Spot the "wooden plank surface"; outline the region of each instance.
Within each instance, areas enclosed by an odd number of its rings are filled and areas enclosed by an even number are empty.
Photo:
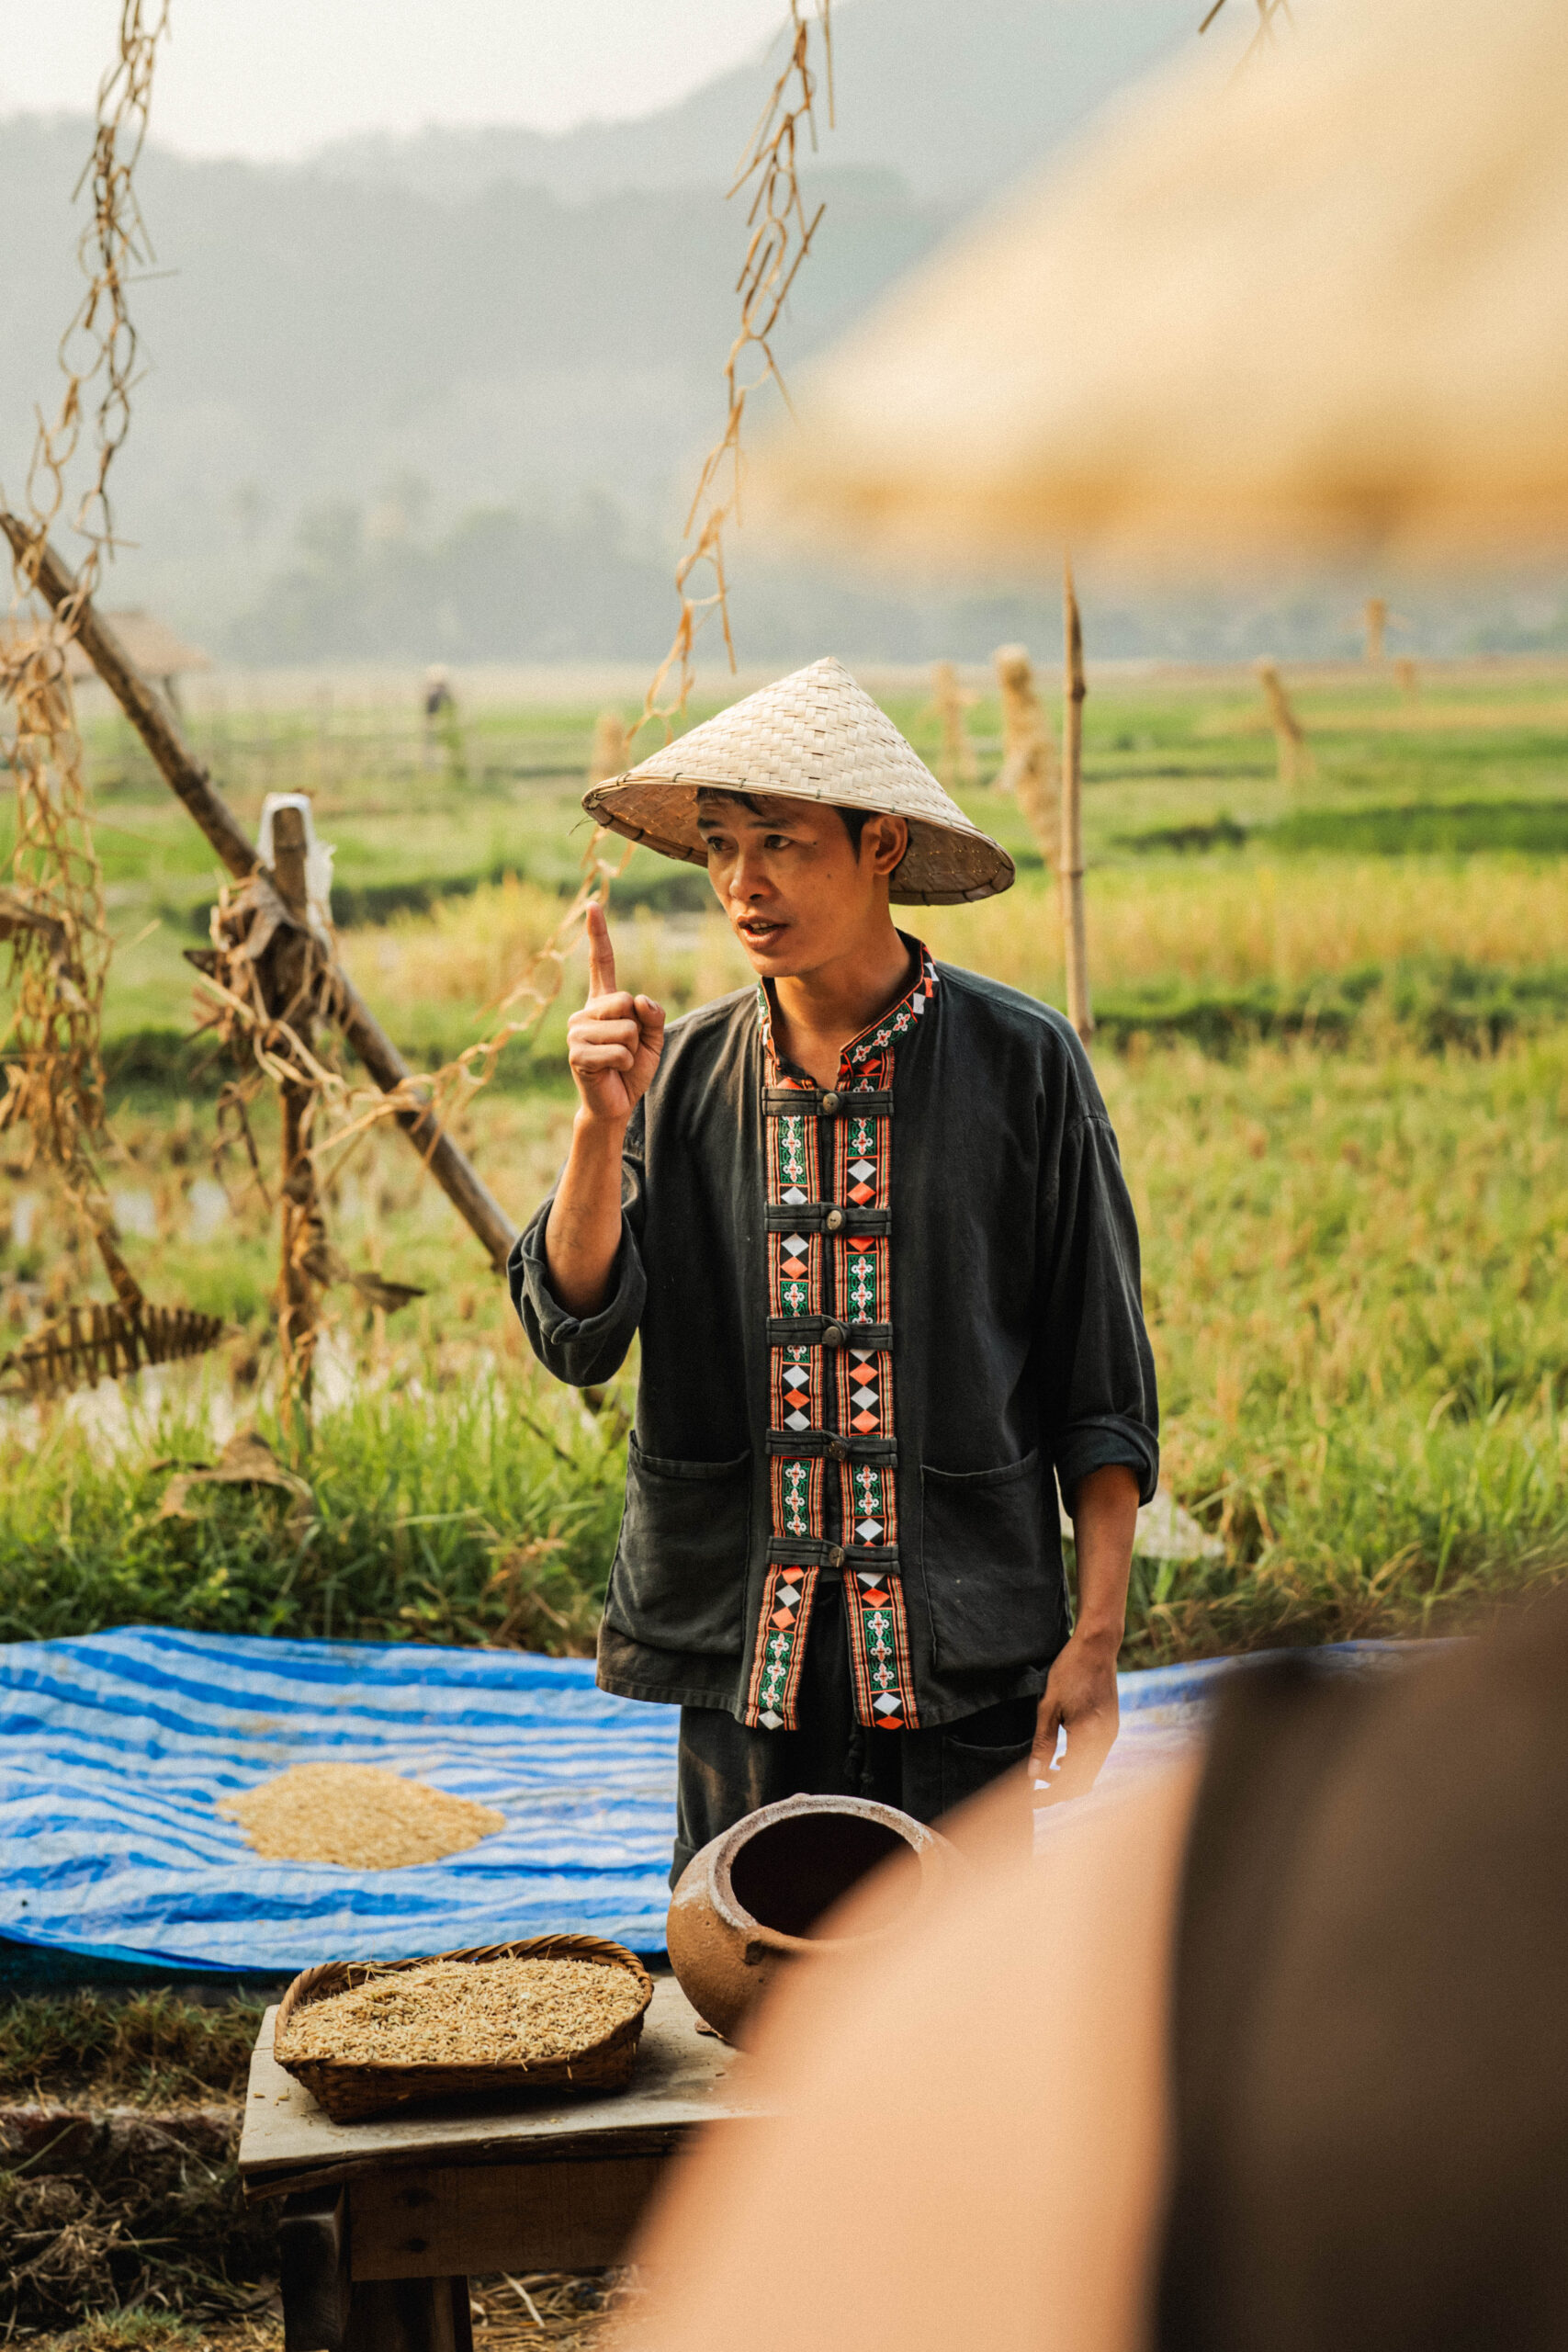
[[[479,2276],[498,2271],[580,2270],[609,2266],[620,2260],[665,2170],[667,2156],[644,2155],[484,2165],[410,2166],[359,2177],[346,2186],[352,2214],[350,2238],[354,2281],[437,2276]]]
[[[672,1978],[657,1979],[632,2083],[624,2093],[579,2098],[507,2094],[419,2108],[360,2122],[336,2125],[271,2055],[276,2008],[267,2009],[253,2056],[238,2165],[248,2195],[274,2195],[389,2166],[545,2163],[575,2157],[661,2156],[701,2123],[757,2112],[747,2093],[745,2061],[725,2044],[697,2031],[697,2017]]]

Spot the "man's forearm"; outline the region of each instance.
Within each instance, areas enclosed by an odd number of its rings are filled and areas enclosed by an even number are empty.
[[[1115,1464],[1090,1473],[1080,1481],[1073,1501],[1078,1606],[1076,1631],[1084,1640],[1107,1643],[1115,1653],[1124,1634],[1127,1595],[1138,1508],[1138,1481],[1131,1469]]]
[[[578,1114],[568,1159],[547,1219],[545,1240],[551,1286],[558,1300],[570,1313],[581,1318],[596,1313],[605,1304],[622,1234],[622,1166],[625,1126]]]

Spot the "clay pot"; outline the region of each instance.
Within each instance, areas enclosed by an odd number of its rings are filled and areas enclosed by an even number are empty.
[[[755,1811],[710,1842],[691,1860],[676,1886],[668,1914],[667,1942],[673,1973],[698,2014],[728,2041],[745,2041],[747,2022],[779,1972],[794,1964],[855,1951],[891,1934],[944,1883],[954,1855],[946,1839],[894,1807],[846,1796],[801,1794]],[[873,1871],[881,1873],[856,1918],[857,1933],[849,1937],[820,1933],[820,1925],[842,1897]]]

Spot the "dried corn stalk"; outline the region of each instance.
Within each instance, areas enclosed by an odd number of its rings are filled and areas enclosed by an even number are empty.
[[[1277,665],[1271,659],[1262,658],[1255,666],[1276,739],[1280,782],[1292,788],[1305,774],[1310,774],[1314,763],[1306,735],[1287,694]]]
[[[0,1131],[27,1130],[29,1154],[51,1162],[97,1245],[117,1295],[112,1308],[76,1309],[0,1362],[0,1372],[35,1396],[210,1346],[221,1326],[184,1310],[150,1310],[118,1250],[112,1216],[95,1163],[106,1134],[100,1035],[103,994],[110,951],[66,656],[82,604],[92,593],[115,537],[107,481],[128,429],[138,342],[125,300],[125,272],[151,257],[131,181],[145,134],[157,43],[166,26],[166,1],[122,0],[117,57],[99,87],[95,143],[85,175],[92,210],[78,250],[87,288],[61,346],[65,386],[52,423],[40,416],[27,483],[28,539],[14,560],[12,614],[0,650],[0,763],[15,775],[17,822],[9,887],[0,895],[0,938],[9,945],[10,1018],[0,1042]],[[67,475],[90,430],[93,471],[71,514],[87,547],[73,601],[53,614],[36,593],[38,570],[51,526],[67,505]]]
[[[588,779],[590,789],[620,775],[631,763],[629,733],[621,714],[614,709],[604,709],[596,721],[591,753]]]
[[[1055,871],[1059,863],[1061,827],[1055,745],[1036,691],[1032,665],[1026,648],[1017,644],[999,647],[993,657],[1000,691],[1003,728],[1003,763],[996,780],[998,790],[1011,791],[1029,823],[1048,870]]]
[[[941,781],[950,791],[977,783],[978,774],[975,748],[966,728],[965,713],[977,697],[962,687],[955,664],[948,660],[932,664],[932,711],[940,727],[941,743],[937,773]]]

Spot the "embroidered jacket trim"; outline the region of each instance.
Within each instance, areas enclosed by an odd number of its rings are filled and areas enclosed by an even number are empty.
[[[746,1722],[767,1730],[798,1728],[798,1687],[819,1576],[840,1573],[857,1719],[869,1729],[919,1728],[897,1546],[891,1268],[891,1164],[896,1047],[925,1014],[937,989],[936,967],[921,944],[918,976],[900,1001],[842,1049],[835,1089],[827,1091],[775,1054],[768,994],[760,987],[768,1285],[771,1560],[749,1680]]]

